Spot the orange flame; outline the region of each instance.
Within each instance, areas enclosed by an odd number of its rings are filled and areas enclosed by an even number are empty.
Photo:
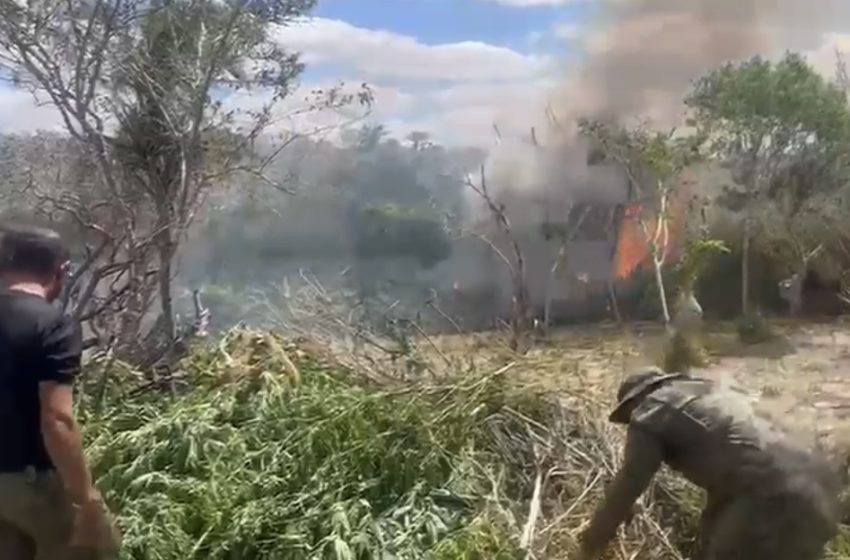
[[[638,217],[643,208],[641,204],[635,203],[626,207],[624,211],[617,242],[617,259],[615,265],[616,279],[624,280],[630,277],[640,265],[647,261],[650,256],[649,246],[639,223]]]
[[[640,217],[644,206],[640,203],[632,203],[626,207],[624,212],[617,243],[617,256],[615,264],[615,274],[617,279],[625,280],[632,276],[639,267],[652,261],[651,249],[643,228],[640,223]],[[668,230],[667,243],[661,249],[669,253],[676,248],[683,224],[682,218],[685,214],[686,197],[682,196],[673,200],[669,208]],[[653,216],[644,218],[647,231],[653,234],[656,228],[657,218]]]

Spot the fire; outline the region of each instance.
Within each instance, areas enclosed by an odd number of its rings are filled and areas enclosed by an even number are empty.
[[[650,248],[637,218],[642,210],[642,204],[634,203],[625,208],[617,242],[617,257],[615,265],[616,278],[622,280],[629,278],[639,266],[650,258]],[[654,224],[647,223],[647,227],[654,228]]]
[[[643,207],[642,203],[632,203],[625,208],[618,238],[615,268],[616,278],[622,280],[628,279],[641,266],[646,263],[651,263],[652,256],[648,241],[639,220]],[[685,216],[685,197],[680,197],[672,201],[669,209],[668,232],[665,246],[660,248],[668,253],[675,249],[684,220],[677,218]],[[656,225],[656,218],[647,216],[645,220],[647,231],[654,235]],[[664,244],[664,235],[659,241]]]

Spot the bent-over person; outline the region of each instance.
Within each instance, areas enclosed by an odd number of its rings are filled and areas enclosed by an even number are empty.
[[[647,488],[663,462],[707,493],[707,504],[702,516],[699,560],[815,560],[822,557],[825,545],[836,533],[839,514],[838,477],[825,458],[793,442],[782,430],[755,412],[746,396],[705,379],[663,372],[653,368],[627,377],[619,390],[617,407],[611,415],[611,422],[628,425],[624,462],[582,538],[582,559],[598,558],[616,534],[617,529],[630,515],[635,502]]]
[[[50,230],[18,225],[0,227],[0,557],[4,560],[63,560],[117,558],[118,540],[86,464],[80,430],[74,418],[72,384],[80,369],[82,348],[80,324],[64,314],[54,303],[61,293],[69,265],[69,254],[59,236]]]

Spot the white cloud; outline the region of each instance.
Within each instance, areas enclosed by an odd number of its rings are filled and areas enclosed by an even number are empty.
[[[555,25],[552,30],[552,33],[556,38],[567,41],[572,41],[580,38],[584,30],[578,23],[572,22],[564,22]]]
[[[490,146],[497,142],[494,124],[505,138],[528,136],[531,128],[543,129],[544,111],[550,97],[555,99],[555,110],[562,113],[566,103],[576,111],[582,111],[582,101],[594,92],[578,73],[570,80],[564,79],[570,68],[567,61],[526,54],[501,46],[477,42],[463,42],[429,45],[412,37],[389,31],[359,28],[343,21],[317,18],[278,30],[278,38],[285,47],[302,51],[309,68],[329,77],[307,82],[281,109],[280,128],[312,129],[350,120],[354,112],[301,115],[297,110],[305,105],[304,96],[312,87],[332,85],[337,78],[351,84],[370,83],[375,91],[375,103],[370,120],[385,124],[400,136],[414,129],[430,131],[438,141],[447,144],[474,144]],[[28,94],[0,88],[0,132],[28,130],[53,126],[58,122],[52,109],[34,107]],[[805,49],[819,70],[832,76],[835,47],[850,52],[850,36],[833,34]],[[545,32],[565,40],[581,39],[585,48],[592,52],[604,51],[611,43],[601,40],[602,33],[585,34],[583,29],[572,25],[557,25]],[[266,99],[261,95],[240,93],[227,101],[242,106],[258,106]],[[558,0],[488,0],[523,5]],[[660,99],[652,105],[666,106],[675,104],[673,100]]]
[[[556,75],[554,61],[544,56],[529,55],[501,46],[479,42],[462,42],[428,45],[412,37],[388,31],[359,28],[344,21],[316,18],[278,30],[278,40],[287,48],[301,51],[308,67],[340,68],[353,84],[366,81],[376,86],[376,102],[372,118],[387,125],[389,129],[400,135],[416,129],[429,131],[441,143],[491,145],[496,139],[495,126],[506,137],[528,133],[536,120],[543,115],[544,97],[551,85],[550,77]]]
[[[6,87],[0,84],[0,129],[1,133],[19,133],[32,132],[38,130],[48,130],[61,129],[61,122],[58,112],[51,106],[37,103],[32,94],[26,91]]]
[[[589,0],[484,0],[491,2],[507,6],[520,7],[532,7],[553,6],[557,6],[575,3],[587,2]]]
[[[850,34],[831,33],[826,36],[822,45],[818,48],[805,53],[815,68],[825,75],[833,77],[837,68],[837,52],[842,53],[849,62],[850,60]]]
[[[491,146],[498,141],[497,131],[504,138],[527,137],[532,127],[539,127],[544,115],[547,94],[553,86],[551,82],[542,79],[534,81],[495,85],[467,83],[423,92],[410,96],[410,110],[397,116],[391,128],[401,134],[415,129],[428,131],[442,143],[450,145],[472,144],[482,146]]]
[[[403,137],[413,130],[427,131],[439,142],[446,145],[468,145],[491,146],[497,142],[496,128],[504,138],[528,136],[532,127],[540,127],[540,122],[544,116],[545,95],[554,85],[542,79],[525,82],[502,83],[496,85],[481,83],[459,83],[445,87],[429,87],[418,84],[406,84],[402,87],[374,86],[374,106],[364,121],[383,125],[397,137]],[[328,88],[334,86],[333,82],[306,85],[276,107],[272,130],[319,135],[330,139],[338,135],[340,125],[358,126],[364,122],[362,107],[353,106],[341,111],[323,111],[305,110],[310,106],[309,91],[315,88]],[[241,92],[227,99],[226,106],[244,109],[258,109],[269,97]],[[352,79],[346,83],[357,84],[358,80]]]
[[[542,96],[549,84],[544,80],[551,74],[552,61],[544,57],[526,54],[499,45],[470,41],[429,45],[412,37],[390,31],[360,28],[339,20],[315,18],[277,29],[277,38],[285,48],[301,51],[308,68],[330,77],[326,79],[310,81],[282,105],[279,114],[278,128],[307,130],[349,120],[354,111],[343,114],[299,112],[305,105],[304,96],[314,87],[328,87],[338,78],[355,85],[366,80],[375,91],[375,104],[370,118],[377,122],[383,122],[401,133],[414,129],[430,130],[442,142],[455,144],[492,143],[494,122],[505,135],[529,130],[533,116],[542,114]],[[34,107],[25,93],[0,90],[3,113],[0,117],[0,131],[33,129],[56,123],[55,113]],[[246,108],[261,106],[268,98],[262,94],[242,92],[225,101]]]
[[[414,108],[416,97],[397,88],[380,86],[370,86],[374,97],[372,108],[364,107],[356,103],[332,109],[322,108],[322,95],[313,92],[320,90],[326,93],[333,88],[342,94],[358,94],[361,80],[351,79],[341,83],[337,81],[316,82],[303,85],[286,98],[274,105],[272,117],[267,130],[272,133],[290,134],[294,133],[333,139],[337,137],[342,126],[361,124],[364,120],[384,123],[407,113]],[[224,109],[237,111],[236,123],[244,116],[252,126],[255,120],[245,112],[259,110],[272,99],[272,92],[242,91],[232,94],[223,100]]]
[[[399,79],[415,81],[484,81],[529,79],[539,74],[547,62],[545,58],[523,54],[505,47],[476,41],[470,41],[432,45],[425,44],[413,37],[388,31],[361,28],[340,20],[313,18],[278,30],[277,37],[280,43],[287,48],[303,52],[304,61],[308,64],[332,63],[360,73],[366,79]]]

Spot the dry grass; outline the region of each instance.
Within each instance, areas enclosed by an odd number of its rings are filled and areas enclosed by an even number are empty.
[[[707,323],[700,341],[705,349],[706,367],[699,374],[727,376],[742,388],[751,392],[762,410],[787,423],[790,414],[794,415],[793,428],[805,437],[816,438],[836,455],[843,456],[850,450],[850,436],[842,428],[849,418],[841,412],[850,410],[850,380],[840,381],[850,359],[850,336],[845,323],[812,324],[793,320],[771,320],[772,337],[755,345],[741,342],[736,324]],[[637,324],[622,332],[613,325],[564,329],[521,359],[515,372],[516,376],[537,387],[573,398],[575,407],[584,411],[588,418],[600,418],[610,404],[619,381],[626,372],[642,366],[658,362],[664,354],[665,333],[658,325]],[[477,335],[473,348],[467,348],[464,337],[452,337],[444,343],[443,351],[473,356],[477,363],[490,363],[503,352],[488,350],[495,346],[482,343],[483,336]],[[672,496],[678,507],[692,512],[699,500],[694,491],[679,481],[667,479],[664,487],[676,489],[665,495]],[[594,428],[598,444],[616,463],[620,442],[618,429],[600,425]],[[843,527],[827,556],[832,559],[850,559],[850,541]],[[695,527],[691,526],[678,533],[686,545]],[[626,557],[635,550],[627,546],[619,551],[619,557]],[[587,510],[577,509],[577,523],[586,518]],[[564,541],[568,543],[577,526],[569,526]],[[587,493],[598,497],[595,489]]]
[[[148,393],[130,397],[126,387],[110,387],[103,413],[87,421],[88,450],[100,485],[111,503],[119,509],[127,543],[126,558],[188,559],[195,558],[295,559],[304,558],[421,558],[427,555],[447,560],[465,558],[570,558],[585,523],[617,468],[622,435],[606,423],[607,397],[574,387],[557,393],[527,381],[526,363],[516,360],[460,378],[379,381],[342,366],[331,357],[265,333],[238,331],[227,336],[220,344],[195,352],[183,365],[182,378],[190,386],[176,395]],[[688,546],[688,534],[663,521],[688,519],[696,506],[671,496],[686,495],[675,478],[662,476],[641,506],[610,557],[625,560],[638,550],[660,559],[682,558],[677,548]]]
[[[369,358],[369,372],[358,371],[308,341],[294,343],[266,333],[236,331],[215,346],[200,350],[184,363],[183,376],[194,387],[183,394],[128,397],[125,388],[110,388],[104,414],[88,421],[89,448],[100,483],[112,502],[120,507],[128,544],[126,558],[365,559],[380,558],[458,560],[574,557],[579,537],[619,465],[623,432],[605,420],[622,373],[652,362],[664,339],[657,327],[621,332],[609,325],[600,332],[568,328],[524,356],[514,355],[490,335],[420,340],[418,358],[429,364],[416,380],[376,374],[384,362],[376,355]],[[692,550],[702,495],[676,476],[663,471],[636,506],[634,516],[605,556],[608,560],[685,559]],[[850,544],[842,538],[833,545],[832,559],[850,559]],[[723,329],[707,338],[734,336],[734,330]]]

